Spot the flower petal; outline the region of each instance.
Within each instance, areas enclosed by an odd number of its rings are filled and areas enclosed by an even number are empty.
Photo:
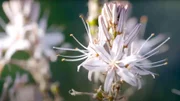
[[[90,71],[106,71],[108,66],[108,65],[101,60],[97,58],[87,58],[89,59],[85,59],[87,60],[83,62],[82,66],[86,69]]]
[[[31,7],[32,7],[31,10],[30,16],[32,17],[30,17],[32,21],[36,22],[37,21],[40,14],[39,15],[40,11],[40,5],[37,1],[36,3],[33,3]]]
[[[43,44],[44,45],[49,47],[52,46],[62,43],[64,41],[64,37],[62,33],[56,32],[52,33],[50,33],[45,35],[42,40]]]
[[[112,59],[111,58],[110,54],[106,51],[104,47],[96,45],[94,48],[95,50],[98,54],[101,59],[108,63],[110,63],[108,62]]]
[[[5,57],[5,59],[9,60],[14,53],[19,50],[22,50],[30,48],[30,43],[26,40],[19,40],[17,41],[9,48],[8,49],[6,52]]]
[[[54,50],[53,50],[49,48],[44,48],[43,50],[45,55],[50,58],[51,61],[56,61],[57,57],[57,56]]]
[[[127,20],[126,25],[126,32],[129,33],[131,32],[137,23],[137,19],[135,18],[131,18]]]
[[[118,69],[118,73],[117,71],[118,74],[121,78],[123,80],[127,83],[133,86],[137,86],[136,76],[127,69],[125,68],[122,68]]]
[[[109,92],[111,88],[112,84],[115,74],[114,70],[112,69],[110,69],[107,74],[104,84],[104,90],[105,92]]]
[[[121,35],[117,35],[113,42],[112,48],[111,51],[111,56],[116,58],[113,59],[115,60],[119,59],[122,55],[123,47],[123,40]]]
[[[88,78],[91,82],[92,80],[92,75],[93,71],[89,71],[88,74]]]

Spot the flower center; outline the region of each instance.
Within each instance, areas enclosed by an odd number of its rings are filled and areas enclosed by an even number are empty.
[[[109,62],[110,68],[116,69],[117,68],[116,65],[117,65],[117,61],[113,61],[115,60],[111,61],[110,64]]]

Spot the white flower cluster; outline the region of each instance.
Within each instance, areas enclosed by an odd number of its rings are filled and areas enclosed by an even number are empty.
[[[44,33],[46,33],[47,21],[48,16],[46,12],[38,22],[40,11],[40,6],[38,2],[33,2],[33,0],[11,0],[9,1],[5,1],[3,4],[3,9],[5,13],[9,20],[9,24],[5,24],[1,18],[1,25],[5,31],[6,32],[2,34],[6,34],[8,35],[3,35],[0,39],[0,47],[1,51],[5,51],[5,53],[4,57],[6,60],[10,60],[12,55],[17,51],[20,50],[24,50],[29,52],[32,57],[40,59],[43,55],[44,56],[48,58],[52,61],[55,61],[57,57],[55,52],[52,48],[52,46],[62,43],[64,41],[64,37],[63,34],[57,31],[51,32],[47,34]]]
[[[82,55],[75,56],[71,56],[59,55],[65,58],[61,59],[64,61],[73,61],[86,60],[78,66],[78,72],[81,66],[82,66],[89,71],[88,76],[89,80],[91,80],[92,73],[97,71],[102,72],[106,74],[104,85],[104,91],[110,92],[113,82],[124,81],[129,84],[136,87],[141,88],[142,84],[141,83],[141,76],[146,75],[151,75],[154,77],[155,74],[149,71],[150,68],[162,66],[167,64],[167,59],[163,59],[155,62],[150,62],[149,58],[157,54],[160,47],[166,43],[170,39],[169,37],[163,41],[159,42],[159,41],[152,42],[152,37],[155,35],[153,34],[145,40],[139,38],[141,29],[145,26],[141,23],[137,24],[128,23],[128,18],[129,4],[127,3],[112,2],[108,3],[105,3],[102,9],[101,15],[99,15],[98,20],[98,26],[99,24],[98,32],[96,37],[92,37],[91,32],[89,29],[89,25],[84,23],[89,37],[89,44],[87,47],[83,45],[71,34],[71,36],[85,49],[78,49],[60,48],[54,47],[57,49],[69,51],[76,51],[82,53]]]

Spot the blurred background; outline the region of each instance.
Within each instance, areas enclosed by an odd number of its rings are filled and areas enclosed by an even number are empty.
[[[139,18],[144,15],[148,16],[148,20],[145,37],[146,38],[152,33],[158,34],[161,33],[171,37],[171,40],[167,44],[170,46],[169,51],[154,57],[152,60],[154,59],[166,57],[168,58],[168,65],[166,66],[156,68],[151,71],[155,72],[159,74],[154,80],[151,76],[144,77],[145,84],[142,89],[136,91],[130,99],[130,101],[180,101],[180,96],[172,93],[171,89],[175,88],[180,90],[180,47],[180,1],[176,0],[130,0],[133,7],[131,16]],[[80,41],[86,44],[85,35],[85,29],[81,20],[79,17],[80,14],[87,15],[88,9],[87,4],[88,0],[40,0],[41,7],[41,11],[49,10],[50,14],[48,22],[48,25],[58,25],[62,30],[66,37],[66,42],[70,42],[72,45],[72,47],[79,47],[69,34],[73,33]],[[64,99],[64,101],[86,101],[91,100],[89,96],[72,96],[67,92],[72,88],[79,91],[85,91],[94,92],[91,88],[93,82],[90,82],[87,77],[87,71],[81,68],[80,72],[75,71],[77,66],[80,62],[62,62],[60,57],[56,62],[51,63],[51,69],[54,82],[55,81],[60,81],[60,91],[61,95]],[[15,75],[15,72],[19,70],[18,68],[12,66],[10,69],[5,68],[2,73],[1,78],[2,78],[8,75]],[[5,15],[1,6],[0,8],[0,16],[8,22],[8,20]],[[26,54],[22,55],[17,53],[15,56],[20,57],[25,57]],[[2,88],[3,81],[0,81],[0,88]],[[0,5],[2,5],[3,0],[1,0]]]

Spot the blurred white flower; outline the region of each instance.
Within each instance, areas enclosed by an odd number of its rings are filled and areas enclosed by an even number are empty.
[[[55,51],[53,50],[53,46],[57,45],[58,44],[64,45],[62,44],[64,40],[64,36],[61,32],[57,31],[51,32],[46,32],[47,26],[47,22],[48,16],[45,14],[40,20],[39,24],[38,25],[38,35],[33,35],[37,38],[35,38],[34,48],[35,46],[34,57],[38,58],[42,58],[43,54],[44,55],[50,59],[51,61],[55,61],[57,57],[57,55]],[[66,44],[65,42],[64,44]]]
[[[39,20],[40,10],[40,6],[38,2],[32,2],[35,0],[9,0],[11,1],[7,1],[3,2],[3,9],[5,13],[9,20],[10,21],[6,24],[0,17],[0,24],[3,29],[4,29],[5,33],[1,33],[7,35],[2,35],[2,37],[0,37],[0,54],[1,56],[0,65],[4,66],[6,63],[10,63],[14,64],[19,65],[19,67],[27,71],[31,74],[35,81],[38,87],[29,85],[30,86],[24,86],[24,85],[28,80],[27,75],[25,75],[21,76],[17,74],[13,85],[10,89],[10,94],[8,97],[13,101],[23,101],[26,99],[29,101],[38,100],[36,101],[41,101],[43,97],[43,99],[56,99],[57,94],[54,94],[53,98],[50,98],[53,96],[49,96],[49,94],[51,83],[50,78],[51,80],[51,75],[49,63],[49,58],[51,61],[55,61],[57,57],[55,51],[54,51],[52,46],[57,45],[61,45],[67,47],[70,45],[68,43],[64,43],[64,35],[60,32],[56,30],[53,30],[53,32],[48,32],[47,25],[47,21],[48,17],[46,12],[44,16]],[[12,55],[18,50],[22,50],[28,52],[30,56],[28,60],[11,59]],[[47,95],[42,97],[42,93],[44,94],[47,93]],[[40,96],[36,93],[41,93]],[[40,97],[41,100],[36,99]]]
[[[2,50],[6,50],[5,57],[5,59],[9,60],[14,53],[19,50],[33,51],[34,52],[30,52],[37,58],[42,58],[42,55],[44,55],[52,61],[55,61],[57,57],[56,58],[56,54],[54,50],[52,50],[52,46],[59,44],[60,44],[64,41],[64,37],[63,34],[57,31],[51,32],[46,34],[47,22],[48,17],[46,13],[45,14],[40,20],[38,24],[38,19],[40,11],[40,6],[38,2],[33,2],[33,0],[10,0],[12,1],[7,1],[3,3],[3,8],[5,13],[9,19],[11,21],[6,25],[0,18],[1,22],[1,26],[4,27],[5,33],[8,35],[1,38],[0,39],[0,47]]]
[[[35,14],[32,12],[31,11],[32,7],[31,9],[32,6],[35,11],[36,9],[38,13],[39,11],[39,5],[37,4],[32,4],[32,0],[27,0],[29,1],[23,0],[10,0],[12,1],[7,1],[3,3],[3,9],[8,18],[9,18],[10,22],[6,25],[5,23],[1,23],[1,26],[4,28],[5,32],[7,35],[0,39],[1,44],[0,45],[0,46],[2,50],[6,50],[5,59],[9,60],[14,53],[18,50],[25,50],[30,48],[30,44],[28,40],[24,38],[27,32],[32,30],[33,23],[32,25],[31,21],[35,21],[35,18],[36,20],[38,16],[35,17]]]

